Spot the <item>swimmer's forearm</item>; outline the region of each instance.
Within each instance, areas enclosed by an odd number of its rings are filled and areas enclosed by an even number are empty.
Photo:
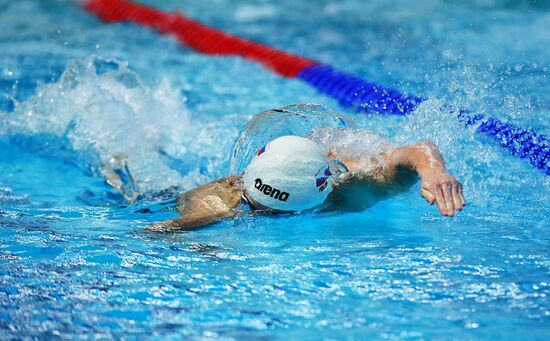
[[[154,232],[165,232],[188,231],[193,231],[207,226],[231,217],[235,214],[224,214],[222,215],[198,218],[196,217],[182,217],[178,218],[154,223],[148,226],[146,230]]]
[[[152,232],[165,232],[186,231],[192,231],[204,225],[194,224],[188,224],[180,218],[174,219],[156,222],[148,226],[145,230]]]
[[[446,171],[444,160],[436,145],[429,141],[424,141],[418,144],[406,146],[394,149],[389,156],[393,170],[404,169],[417,172],[420,178],[422,178],[429,173]]]
[[[357,181],[368,181],[374,184],[387,185],[393,184],[396,178],[402,170],[416,172],[420,178],[423,178],[431,173],[446,171],[445,167],[445,163],[438,149],[432,142],[425,141],[415,145],[411,145],[395,148],[376,157],[371,157],[367,159],[361,158],[339,158],[339,160],[344,162],[350,170],[349,174],[345,174],[339,178],[339,182],[343,183]],[[339,157],[333,153],[329,155],[334,158]]]

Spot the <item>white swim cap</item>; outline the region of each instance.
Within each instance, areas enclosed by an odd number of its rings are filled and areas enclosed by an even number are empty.
[[[243,173],[244,186],[248,195],[255,201],[267,207],[283,211],[300,211],[312,208],[323,203],[333,188],[331,165],[331,161],[324,153],[318,144],[309,139],[297,136],[283,136],[273,140],[265,146],[261,148]]]

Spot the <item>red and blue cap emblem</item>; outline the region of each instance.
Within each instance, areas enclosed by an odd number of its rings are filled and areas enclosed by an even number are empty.
[[[257,152],[257,156],[259,156],[265,152],[266,150],[267,145],[265,145]]]
[[[322,187],[320,186],[326,185],[325,184],[329,177],[333,175],[328,166],[323,172],[321,176],[320,177],[316,177],[316,187]]]

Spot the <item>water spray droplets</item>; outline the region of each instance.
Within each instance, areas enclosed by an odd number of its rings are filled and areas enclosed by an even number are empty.
[[[136,72],[131,70],[126,62],[95,57],[83,60],[71,60],[57,82],[39,86],[34,96],[19,104],[14,114],[9,116],[3,134],[22,134],[32,136],[51,135],[68,140],[69,147],[76,151],[90,154],[97,163],[90,165],[80,165],[84,168],[92,167],[98,171],[109,163],[115,155],[125,160],[128,171],[135,183],[135,191],[144,192],[158,191],[172,186],[191,187],[211,176],[207,174],[196,176],[195,170],[205,168],[201,163],[218,162],[225,159],[219,149],[220,145],[230,147],[232,136],[225,135],[228,142],[221,138],[215,154],[209,152],[208,144],[200,150],[194,148],[191,155],[188,146],[216,133],[225,124],[222,119],[211,125],[197,120],[191,121],[181,92],[164,79],[153,86],[146,86]],[[176,164],[169,159],[187,160]]]

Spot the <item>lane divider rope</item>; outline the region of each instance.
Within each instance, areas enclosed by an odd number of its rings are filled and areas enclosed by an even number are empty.
[[[154,29],[164,34],[171,33],[183,44],[201,53],[215,55],[235,55],[256,61],[271,69],[278,74],[287,77],[295,77],[299,71],[308,66],[319,63],[281,50],[273,48],[214,29],[194,20],[190,19],[179,13],[166,13],[156,9],[126,0],[90,0],[85,3],[85,8],[107,22],[131,21]]]
[[[406,95],[395,89],[376,84],[338,70],[328,65],[259,43],[217,30],[187,17],[180,13],[166,12],[127,0],[87,0],[84,4],[84,8],[106,22],[131,22],[157,30],[160,34],[172,34],[184,45],[198,52],[211,55],[234,55],[258,62],[281,76],[300,79],[318,90],[338,100],[341,105],[362,112],[375,112],[381,114],[406,115],[411,114],[424,99],[413,95]],[[467,126],[476,124],[478,133],[491,139],[515,156],[526,160],[532,165],[550,175],[550,139],[534,131],[529,130],[463,109],[450,109],[455,112],[458,119]]]

